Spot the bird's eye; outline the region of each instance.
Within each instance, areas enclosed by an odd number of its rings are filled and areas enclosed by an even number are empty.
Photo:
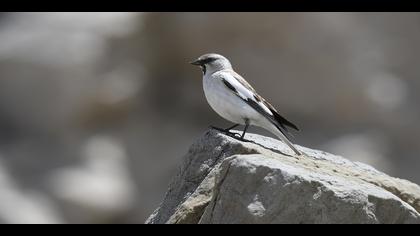
[[[218,59],[216,58],[207,58],[202,60],[203,64],[207,64],[212,62]]]

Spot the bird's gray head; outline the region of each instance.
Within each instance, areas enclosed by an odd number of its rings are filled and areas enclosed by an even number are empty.
[[[190,62],[190,64],[199,66],[202,68],[203,74],[209,73],[211,74],[217,71],[223,70],[226,69],[230,69],[232,68],[231,64],[228,59],[221,55],[213,53],[209,53],[211,54],[205,54],[201,56],[196,60],[192,62]]]

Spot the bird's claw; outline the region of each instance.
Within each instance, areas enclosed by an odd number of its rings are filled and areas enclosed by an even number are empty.
[[[247,140],[243,137],[242,136],[242,135],[238,133],[229,132],[227,133],[226,134],[240,141],[245,142],[250,142]]]
[[[230,131],[230,130],[217,127],[211,125],[210,127],[209,125],[210,128],[221,132],[225,134],[230,136],[235,137],[241,138],[241,135],[237,133],[231,132]]]
[[[239,140],[243,142],[249,142],[249,140],[246,140],[241,134],[233,132],[230,132],[230,129],[225,129],[217,127],[210,125],[209,127],[212,129],[216,130],[225,134],[229,136]]]
[[[241,137],[242,136],[238,133],[229,132],[230,135],[234,137],[236,137],[242,140]]]

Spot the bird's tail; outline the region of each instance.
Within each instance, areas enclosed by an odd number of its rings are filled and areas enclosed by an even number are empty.
[[[272,126],[275,126],[271,129],[270,130],[279,138],[286,144],[298,155],[302,155],[302,152],[297,149],[289,140],[283,133],[280,129],[280,128],[274,125]]]

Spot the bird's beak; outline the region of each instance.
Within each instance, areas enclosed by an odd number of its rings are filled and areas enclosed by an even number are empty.
[[[191,62],[190,63],[190,64],[195,65],[202,65],[202,61],[200,60],[196,60]]]

